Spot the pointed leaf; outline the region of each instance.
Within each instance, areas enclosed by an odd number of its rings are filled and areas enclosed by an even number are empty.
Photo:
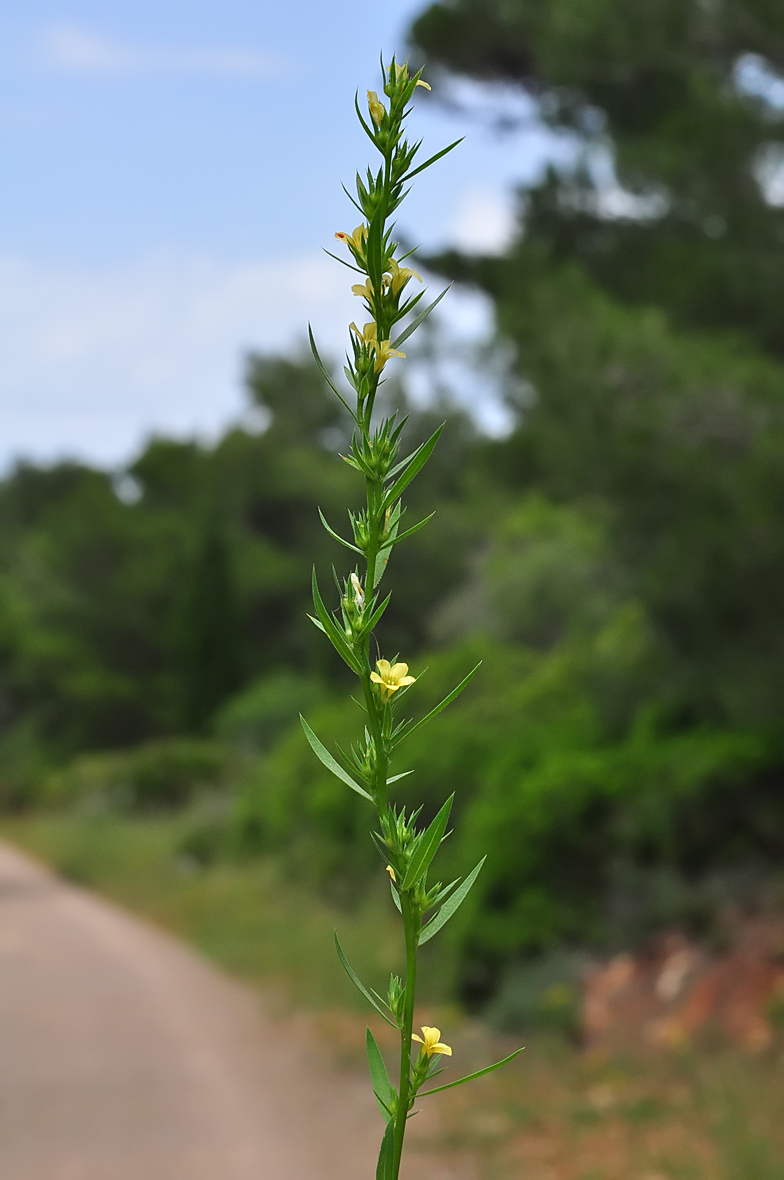
[[[454,798],[454,792],[444,804],[434,819],[428,827],[419,837],[407,868],[404,879],[401,885],[401,890],[408,890],[412,888],[427,870],[442,841]]]
[[[337,931],[333,931],[337,953],[342,965],[348,976],[357,989],[366,999],[382,1018],[393,1027],[398,1029],[398,1025],[384,1012],[382,1008],[363,985],[351,967],[343,951],[336,932]]]
[[[349,646],[345,634],[340,630],[332,617],[327,610],[321,598],[314,567],[312,574],[312,587],[314,604],[323,629],[337,651],[348,665],[357,675],[361,675],[361,667],[356,657]]]
[[[418,531],[428,523],[435,516],[436,512],[434,511],[417,524],[409,528],[402,533],[396,534],[395,543],[398,543],[412,535]]]
[[[308,329],[310,345],[313,356],[320,373],[334,393],[349,413],[355,422],[357,417],[336,387],[321,359],[317,349],[310,324],[309,323]]]
[[[429,315],[449,290],[452,284],[449,284],[431,304],[421,312],[417,316],[392,343],[392,348],[399,348],[401,344],[405,342]]]
[[[369,632],[373,630],[385,612],[391,597],[391,591],[366,622],[363,627],[363,632]]]
[[[412,171],[408,173],[402,178],[402,182],[406,182],[410,179],[430,166],[456,147],[463,141],[464,137],[462,137],[446,147],[431,157]]]
[[[387,779],[387,785],[390,785],[395,782],[403,778],[408,776],[413,773],[413,770],[409,770],[392,776]]]
[[[361,275],[364,275],[365,272],[358,267],[348,262],[331,252],[322,247],[323,252],[343,265]]]
[[[441,889],[432,902],[428,905],[427,910],[432,909],[441,904],[452,891],[459,882],[461,878],[456,878],[449,884]]]
[[[461,885],[444,903],[436,914],[426,924],[421,930],[418,941],[418,945],[422,945],[431,939],[453,915],[465,899],[473,885],[486,859],[486,855],[478,864]]]
[[[523,1051],[524,1045],[505,1058],[491,1065],[459,1079],[441,1086],[428,1090],[420,1092],[418,1096],[423,1096],[440,1092],[460,1085],[489,1073],[497,1069],[511,1061]]]
[[[345,185],[346,184],[341,184],[341,188],[342,188],[345,194],[351,202],[360,213],[364,220],[365,212],[348,190]]]
[[[389,1120],[382,1141],[377,1165],[376,1180],[394,1180],[393,1174],[394,1168],[394,1131],[395,1127],[394,1120]]]
[[[377,587],[385,571],[388,560],[397,537],[402,506],[398,503],[391,508],[389,527],[386,542],[379,550],[376,560],[373,583],[373,590]]]
[[[401,741],[405,738],[407,738],[436,716],[459,696],[462,691],[466,688],[478,670],[481,665],[481,660],[470,673],[432,710],[405,732],[398,740]]]
[[[381,507],[382,511],[394,504],[408,485],[428,460],[437,443],[443,428],[443,423],[426,442],[415,453],[409,466],[405,469],[392,486],[387,490]]]
[[[402,914],[402,907],[398,892],[397,891],[393,882],[390,879],[390,886],[392,897],[394,904],[398,911]]]
[[[304,733],[315,754],[326,768],[334,775],[361,796],[372,803],[372,796],[349,775],[332,756],[319,740],[301,714],[300,719]]]
[[[378,1102],[383,1117],[390,1119],[393,1091],[382,1055],[372,1032],[368,1026],[366,1030],[366,1051],[373,1090]]]
[[[355,545],[347,541],[334,531],[328,523],[322,511],[319,506],[318,510],[321,521],[325,529],[331,537],[349,549],[361,555],[362,551]]]
[[[355,108],[358,118],[363,128],[375,146],[376,141],[375,136],[367,124],[361,112],[358,101],[358,90],[355,94],[355,101],[354,99]]]

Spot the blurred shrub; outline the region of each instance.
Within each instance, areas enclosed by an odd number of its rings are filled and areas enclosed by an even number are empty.
[[[561,947],[555,947],[548,953],[528,961],[513,961],[502,974],[496,994],[485,1010],[487,1020],[502,1032],[510,1032],[537,1028],[559,1033],[575,1040],[580,1033],[580,982],[588,962],[585,956]]]
[[[480,639],[430,657],[414,698],[423,711],[433,706],[480,657],[486,660],[472,686],[434,725],[426,738],[416,735],[403,747],[395,771],[416,767],[416,798],[425,800],[424,818],[433,815],[444,795],[456,790],[454,836],[445,849],[438,873],[446,880],[468,872],[488,849],[489,858],[474,890],[445,933],[452,958],[453,983],[467,1000],[483,1001],[498,989],[507,963],[558,946],[614,945],[619,939],[638,939],[663,920],[705,923],[704,906],[711,893],[700,884],[723,865],[776,859],[784,848],[784,806],[774,778],[762,773],[776,757],[775,743],[764,736],[703,728],[679,732],[645,702],[642,691],[648,659],[647,622],[637,605],[626,603],[594,634],[568,640],[545,653]],[[361,839],[372,817],[348,789],[321,769],[297,727],[287,732],[244,778],[234,818],[245,848],[279,852],[294,874],[334,894],[357,898],[380,865]],[[357,729],[357,705],[348,700],[315,708],[308,718],[317,733],[332,733],[344,748]],[[608,713],[596,688],[606,681],[624,705],[624,724]],[[408,779],[399,783],[397,798],[408,803]],[[662,889],[663,871],[679,888]]]
[[[266,749],[297,719],[299,714],[312,708],[323,698],[324,692],[321,682],[315,678],[285,670],[257,680],[227,703],[216,717],[215,731],[220,739],[252,754]]]
[[[43,802],[56,805],[75,804],[91,809],[124,810],[170,808],[186,804],[202,789],[219,787],[227,778],[231,757],[225,746],[214,741],[185,738],[170,738],[144,744],[131,750],[87,755],[78,758],[67,768],[50,776],[42,788]]]

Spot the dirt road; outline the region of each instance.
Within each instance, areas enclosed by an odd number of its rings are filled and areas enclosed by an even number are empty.
[[[0,843],[0,1177],[7,1180],[366,1180],[373,1175],[381,1125],[365,1080],[333,1073],[299,1040],[264,1014],[258,994],[231,980],[170,938],[82,889],[64,883],[10,847]]]

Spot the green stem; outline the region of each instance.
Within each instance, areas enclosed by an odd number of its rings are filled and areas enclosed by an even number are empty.
[[[392,1180],[398,1180],[403,1148],[410,1096],[410,1069],[417,968],[418,917],[412,909],[409,893],[401,893],[401,907],[404,925],[406,949],[406,969],[404,1014],[401,1032],[401,1055],[398,1109],[395,1121],[393,1167]]]
[[[370,635],[363,641],[362,665],[365,669],[362,680],[369,727],[376,754],[376,781],[374,797],[380,815],[386,811],[387,801],[387,771],[388,763],[379,716],[378,699],[373,690],[370,678],[371,663],[370,656]],[[368,513],[367,515],[371,536],[366,555],[365,595],[367,600],[371,598],[374,586],[376,564],[378,551],[376,509],[378,498],[377,482],[367,479],[366,484]]]
[[[385,814],[387,805],[387,782],[388,760],[385,752],[382,729],[378,714],[377,705],[378,699],[372,688],[372,684],[369,678],[369,672],[366,668],[362,681],[370,732],[376,754],[376,781],[374,799],[380,817]],[[366,658],[365,663],[369,668],[369,662]]]

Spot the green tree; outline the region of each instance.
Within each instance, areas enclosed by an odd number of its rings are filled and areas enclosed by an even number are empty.
[[[516,83],[535,98],[548,125],[574,136],[579,149],[574,168],[550,173],[523,200],[526,237],[515,256],[521,268],[533,252],[552,259],[576,258],[596,282],[622,300],[661,305],[675,325],[742,330],[768,351],[784,355],[784,322],[779,311],[784,293],[784,205],[766,200],[784,161],[784,106],[780,100],[784,63],[784,8],[770,0],[727,0],[719,5],[689,0],[448,0],[430,5],[413,24],[411,36],[429,64],[476,79]],[[608,162],[627,199],[608,204],[608,171],[600,162]]]

